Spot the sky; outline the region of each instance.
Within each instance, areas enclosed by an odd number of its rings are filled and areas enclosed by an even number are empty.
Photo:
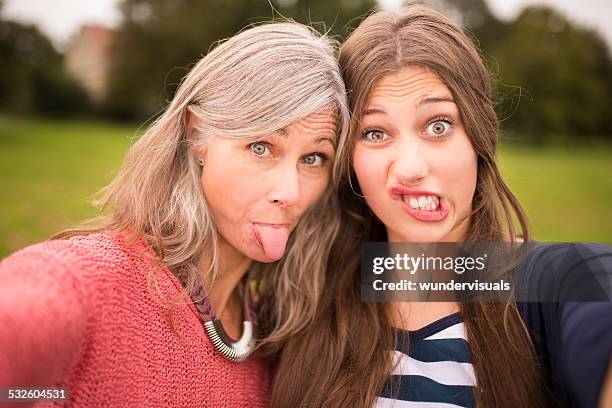
[[[90,1],[76,0],[4,0],[3,15],[8,18],[38,25],[53,41],[59,48],[63,48],[82,24],[89,23],[96,23],[112,27],[117,26],[121,20],[121,15],[117,7],[120,0],[94,0]],[[491,9],[499,18],[512,19],[527,5],[540,4],[550,5],[567,16],[572,21],[583,26],[595,29],[601,33],[612,50],[612,24],[609,23],[612,16],[612,1],[608,0],[487,0]],[[378,0],[382,7],[391,8],[400,6],[405,0]]]

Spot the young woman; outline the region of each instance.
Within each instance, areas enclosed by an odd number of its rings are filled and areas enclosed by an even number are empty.
[[[412,242],[516,242],[519,235],[513,225],[513,216],[519,221],[522,240],[529,241],[526,218],[517,200],[501,178],[495,156],[499,126],[492,104],[490,79],[474,45],[458,27],[438,12],[424,6],[411,6],[396,12],[378,12],[366,18],[341,47],[340,63],[348,93],[352,119],[346,155],[338,157],[347,174],[339,186],[342,203],[341,230],[332,248],[325,291],[314,323],[283,346],[273,392],[273,407],[314,407],[543,407],[558,404],[583,407],[604,406],[604,393],[611,391],[612,376],[607,373],[612,347],[612,302],[582,303],[453,302],[365,303],[361,297],[359,247],[366,241]],[[534,275],[550,271],[562,277],[594,260],[598,275],[609,282],[612,275],[612,252],[583,247],[588,257],[566,257],[564,264],[556,261],[569,251],[560,244],[530,253],[519,267]]]
[[[348,124],[345,90],[330,41],[305,26],[288,22],[252,27],[221,44],[199,61],[185,78],[167,109],[131,148],[116,179],[106,188],[100,207],[107,215],[84,227],[61,232],[55,239],[28,247],[3,260],[0,266],[0,386],[5,387],[64,387],[72,406],[259,407],[268,406],[270,371],[254,350],[253,280],[266,282],[275,299],[262,299],[277,317],[271,336],[289,336],[312,317],[329,247],[320,243],[332,240],[338,227],[336,201],[329,199],[332,190],[331,169],[336,150],[341,149]]]

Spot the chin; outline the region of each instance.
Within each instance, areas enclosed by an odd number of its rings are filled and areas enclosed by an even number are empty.
[[[403,242],[425,243],[442,242],[448,235],[449,231],[441,226],[435,226],[431,224],[424,224],[417,227],[413,226],[405,228],[407,229],[401,235]]]
[[[279,260],[274,260],[263,257],[260,259],[253,259],[256,261],[262,263],[271,263],[276,262],[281,260],[283,258],[277,259]]]
[[[271,259],[266,256],[264,252],[259,246],[255,245],[255,247],[244,252],[243,252],[246,256],[254,261],[264,263],[270,263],[275,262],[280,260],[284,257],[284,253],[282,258],[276,259]]]

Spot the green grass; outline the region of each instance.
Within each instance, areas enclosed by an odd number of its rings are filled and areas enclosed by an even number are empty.
[[[135,127],[88,121],[68,121],[40,119],[22,119],[0,116],[0,257],[26,245],[45,239],[54,233],[96,214],[95,208],[89,204],[95,192],[109,182],[116,172],[135,132]]]
[[[523,206],[530,221],[535,238],[542,241],[599,242],[612,242],[612,213],[611,209],[612,197],[612,145],[599,144],[587,147],[561,148],[562,147],[526,148],[514,147],[501,149],[499,158],[502,175]]]
[[[96,121],[71,121],[20,118],[0,116],[0,258],[19,248],[48,238],[51,234],[96,214],[96,210],[88,203],[95,192],[109,182],[116,173],[123,156],[131,143],[137,127]],[[500,162],[503,175],[526,209],[537,239],[545,241],[612,241],[612,215],[609,208],[612,201],[612,160],[612,145],[604,145],[595,147],[564,149],[558,147],[539,150],[506,146],[500,153]]]

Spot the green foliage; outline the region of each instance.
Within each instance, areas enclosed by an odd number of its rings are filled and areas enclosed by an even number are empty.
[[[441,11],[455,22],[461,25],[467,33],[481,50],[488,50],[504,35],[507,29],[507,24],[497,19],[491,12],[487,4],[486,0],[424,0],[425,3]]]
[[[114,60],[108,106],[109,111],[116,116],[144,118],[161,110],[172,97],[181,79],[188,71],[189,67],[205,54],[219,40],[230,37],[248,25],[264,21],[279,20],[283,16],[305,23],[311,23],[322,32],[331,27],[331,35],[341,35],[349,20],[364,14],[374,7],[374,0],[280,0],[271,2],[277,14],[266,0],[213,0],[196,2],[184,0],[124,0],[120,7],[125,20],[119,30],[113,54]]]
[[[60,113],[73,113],[85,110],[89,105],[86,95],[78,85],[68,76],[63,67],[63,57],[54,48],[48,39],[34,27],[0,19],[0,87],[0,109],[13,112],[38,112],[55,114]]]
[[[612,128],[606,123],[612,111],[612,62],[608,46],[598,34],[577,26],[565,17],[546,7],[528,7],[514,21],[499,21],[490,11],[485,0],[425,0],[461,24],[480,47],[495,80],[496,93],[499,97],[498,113],[507,134],[521,135],[521,141],[539,144],[555,140],[598,138],[612,140]],[[185,0],[123,0],[120,5],[124,20],[116,36],[112,53],[113,63],[105,112],[118,117],[142,120],[161,111],[173,96],[180,81],[192,65],[220,40],[230,37],[251,24],[287,18],[312,25],[342,41],[349,29],[357,26],[363,16],[374,9],[376,0],[224,0],[191,1]],[[27,113],[75,113],[92,110],[92,106],[82,89],[64,71],[62,57],[35,27],[0,19],[0,111]]]
[[[509,124],[515,131],[527,134],[536,142],[542,142],[547,135],[566,134],[597,136],[612,138],[612,132],[607,122],[612,111],[612,65],[606,44],[593,32],[575,27],[566,19],[548,8],[526,8],[511,25],[506,36],[490,51],[493,58],[498,64],[503,82],[500,86],[500,91],[508,90],[503,85],[520,86],[525,91],[524,96],[517,100],[517,91],[512,92],[502,107],[502,112],[512,112]]]
[[[329,30],[329,35],[335,36],[338,40],[342,41],[350,30],[356,28],[361,20],[368,14],[375,10],[376,5],[376,1],[370,0],[313,0],[277,1],[273,3],[278,10],[284,15],[304,24],[310,24],[322,32]],[[282,8],[278,3],[285,4]]]
[[[606,122],[612,111],[612,63],[609,50],[603,39],[595,32],[578,27],[562,15],[547,7],[526,7],[515,20],[508,22],[498,20],[490,11],[485,0],[428,0],[427,2],[436,7],[463,26],[479,46],[493,76],[499,101],[498,112],[503,128],[509,133],[520,134],[523,142],[539,144],[552,141],[565,141],[572,138],[604,138],[612,141],[612,131]]]

